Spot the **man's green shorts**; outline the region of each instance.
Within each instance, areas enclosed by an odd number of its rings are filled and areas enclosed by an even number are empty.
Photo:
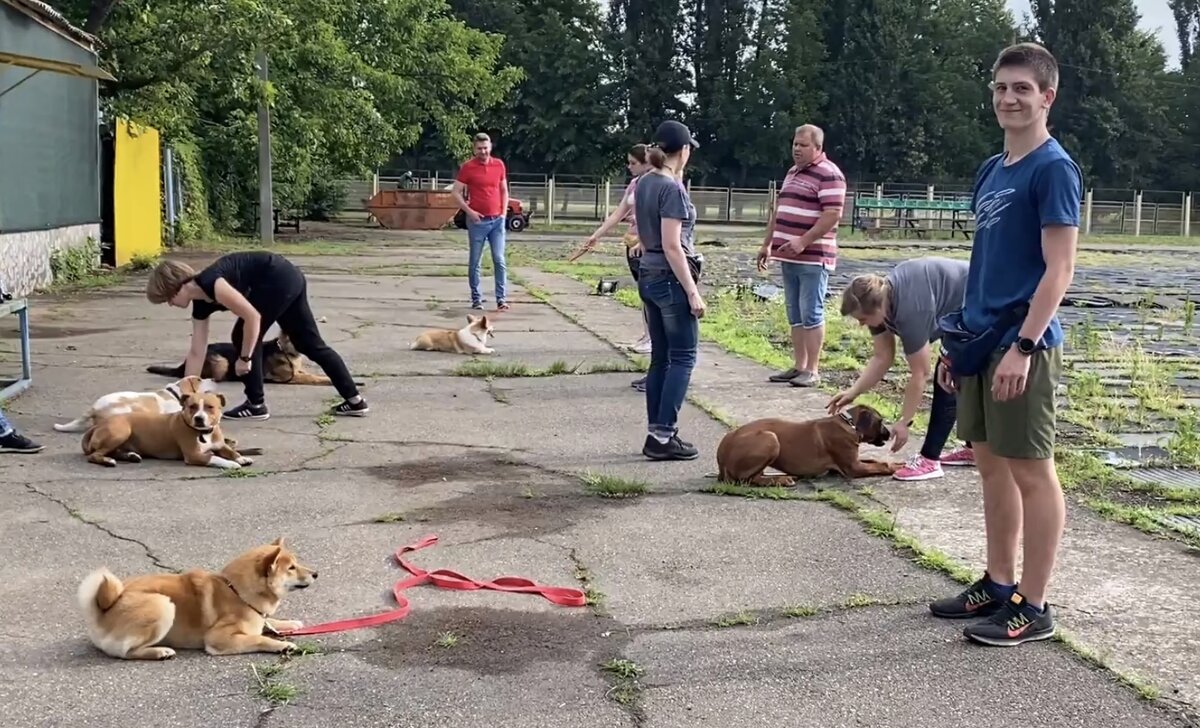
[[[1004,352],[995,353],[983,374],[960,378],[958,382],[957,407],[957,431],[960,439],[973,443],[986,443],[989,449],[998,456],[1017,459],[1048,459],[1053,456],[1056,430],[1056,392],[1062,373],[1062,346],[1046,350],[1039,350],[1030,356],[1030,368],[1025,390],[1018,398],[1001,403],[992,398],[992,379]]]

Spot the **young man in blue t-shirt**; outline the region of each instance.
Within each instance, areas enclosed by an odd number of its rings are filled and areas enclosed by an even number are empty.
[[[1004,136],[1004,150],[979,168],[972,193],[976,227],[962,314],[963,326],[977,334],[994,326],[1005,310],[1026,302],[1029,312],[1007,331],[984,371],[955,381],[942,377],[943,386],[958,390],[958,436],[972,443],[983,485],[987,562],[985,576],[959,595],[934,602],[929,607],[936,616],[951,618],[986,617],[963,630],[966,637],[980,643],[1005,646],[1052,637],[1055,628],[1053,614],[1044,600],[1065,523],[1065,503],[1053,460],[1056,424],[1055,392],[1061,374],[1063,331],[1056,311],[1073,278],[1083,184],[1079,167],[1047,130],[1047,115],[1056,95],[1059,74],[1056,60],[1043,46],[1024,42],[1002,50],[993,68],[993,107]],[[1024,532],[1023,574],[1018,585],[1015,571],[1022,528]]]

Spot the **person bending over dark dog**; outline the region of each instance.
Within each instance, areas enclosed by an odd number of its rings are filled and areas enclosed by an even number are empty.
[[[271,325],[277,323],[299,351],[321,367],[345,401],[330,410],[335,415],[363,416],[369,411],[341,357],[323,341],[308,303],[306,278],[298,268],[283,256],[267,251],[243,251],[226,254],[198,273],[185,263],[170,260],[161,262],[150,275],[146,291],[147,299],[154,304],[168,303],[180,309],[192,305],[193,332],[185,369],[187,375],[199,375],[207,355],[209,317],[215,311],[229,311],[239,317],[231,333],[232,344],[240,351],[234,370],[244,383],[246,402],[224,414],[225,418],[263,420],[269,417],[263,386],[262,337]]]

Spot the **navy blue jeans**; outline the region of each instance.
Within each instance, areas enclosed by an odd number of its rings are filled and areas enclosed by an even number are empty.
[[[646,380],[646,398],[649,433],[660,438],[669,438],[677,433],[678,414],[686,398],[691,376],[696,362],[699,337],[699,320],[692,314],[685,290],[671,271],[646,270],[642,268],[639,278],[639,293],[644,305],[652,347],[651,361]]]

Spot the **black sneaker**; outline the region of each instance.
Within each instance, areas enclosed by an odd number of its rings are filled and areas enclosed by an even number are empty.
[[[0,453],[34,454],[44,449],[44,445],[35,442],[14,430],[0,438]]]
[[[224,413],[223,417],[228,419],[247,420],[265,420],[269,418],[269,412],[265,403],[255,404],[246,401],[243,404]]]
[[[1055,630],[1052,606],[1046,604],[1043,611],[1039,611],[1028,603],[1019,592],[1014,592],[1008,601],[1003,602],[998,610],[989,618],[968,626],[964,630],[964,636],[973,641],[986,645],[1006,647],[1019,645],[1029,641],[1044,640],[1053,637]]]
[[[482,302],[474,302],[470,305],[472,310],[483,310],[484,307]]]
[[[1003,593],[996,593],[995,586],[986,572],[983,577],[956,596],[940,599],[930,603],[929,608],[934,616],[950,619],[985,617],[995,614],[1003,604]]]
[[[345,416],[364,416],[370,411],[365,399],[361,398],[358,403],[353,404],[347,400],[331,409],[331,414]]]
[[[698,451],[695,446],[680,439],[677,435],[673,436],[665,443],[660,443],[654,436],[647,435],[643,450],[643,455],[652,460],[691,460],[698,457]]]
[[[641,378],[633,381],[631,385],[634,389],[640,392],[646,392],[646,376]]]

